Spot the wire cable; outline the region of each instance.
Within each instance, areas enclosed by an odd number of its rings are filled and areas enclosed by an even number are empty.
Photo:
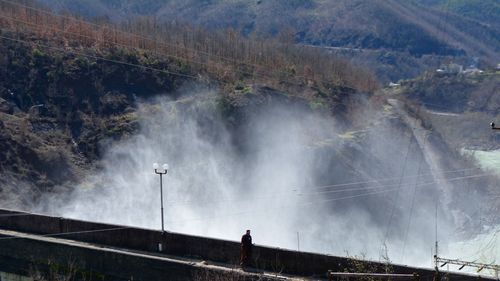
[[[119,29],[115,27],[106,26],[95,23],[88,21],[83,20],[70,16],[59,15],[45,10],[22,4],[6,0],[0,0],[2,2],[34,11],[40,12],[44,14],[49,15],[53,17],[65,19],[66,20],[78,22],[84,24],[93,26],[102,29],[108,29],[108,30],[123,34],[130,35],[137,38],[163,44],[163,45],[172,47],[203,54],[217,57],[221,59],[226,60],[233,63],[242,63],[241,61],[233,60],[226,57],[197,50],[186,47],[183,47],[178,45],[165,42],[160,42],[153,38],[131,32],[124,31]],[[263,67],[265,66],[256,64],[257,65],[248,64],[244,63],[245,65],[259,67]]]
[[[39,12],[57,18],[62,18],[67,20],[72,21],[78,22],[87,25],[91,25],[103,30],[107,29],[111,31],[136,37],[140,39],[149,41],[157,45],[169,46],[177,49],[177,48],[188,51],[209,56],[210,57],[216,57],[223,60],[240,65],[244,65],[254,67],[256,68],[256,71],[260,71],[264,73],[264,75],[258,75],[263,78],[271,76],[269,72],[263,71],[266,67],[265,65],[257,64],[251,64],[235,59],[231,59],[226,57],[211,53],[186,47],[179,46],[178,44],[173,44],[162,41],[163,42],[158,41],[152,37],[148,37],[134,33],[128,32],[115,28],[94,23],[87,21],[82,20],[71,17],[59,15],[51,12],[14,2],[5,0],[0,0],[2,2],[12,5]],[[297,82],[280,78],[280,82],[285,82],[294,85],[303,85],[299,82]],[[294,77],[301,79],[307,79],[303,76],[297,75]],[[255,76],[255,73],[245,72],[241,72],[250,75]],[[316,81],[324,83],[329,83],[328,81],[320,80]],[[76,36],[81,36],[91,38],[87,36],[80,34]],[[66,32],[68,31],[61,30],[59,29],[60,32]],[[111,44],[117,44],[112,42],[106,41]],[[11,20],[19,21],[20,20],[12,19]],[[23,22],[27,24],[31,24],[32,23]],[[311,88],[319,89],[320,88],[312,87]],[[183,60],[189,60],[184,58],[183,58]],[[200,61],[196,63],[201,64]]]
[[[326,185],[312,187],[312,188],[317,189],[322,189],[332,187],[338,187],[356,185],[372,183],[378,183],[382,181],[389,181],[401,179],[401,177],[389,177],[385,178],[378,178],[373,180],[354,182],[350,182],[338,184]],[[451,170],[439,172],[422,174],[403,177],[403,179],[410,179],[415,178],[421,176],[431,176],[435,175],[446,174],[462,172],[477,170],[481,169],[479,166],[475,168],[459,169],[455,170]],[[435,169],[431,169],[428,171],[435,171]]]
[[[118,227],[116,228],[111,228],[95,230],[82,231],[68,232],[45,234],[38,235],[36,236],[51,237],[68,235],[79,234],[86,234],[98,232],[113,231],[133,228],[131,227]],[[203,220],[202,221],[213,219],[218,219],[231,217],[236,216],[240,216],[249,212],[240,212],[221,217],[213,218],[215,217],[210,218],[204,217],[206,218],[200,218],[190,219],[178,221],[165,221],[170,223],[183,222]],[[333,200],[328,200],[328,202],[340,200],[350,199],[358,197],[363,196],[380,193],[381,192],[372,193],[363,195],[351,196],[340,198]],[[0,237],[0,240],[21,239],[26,237]],[[315,204],[315,202],[310,202],[312,203],[302,204],[302,206],[310,205],[311,204]],[[269,209],[264,210],[267,212]],[[33,214],[26,214],[29,215],[35,215]],[[258,210],[261,211],[263,210]]]
[[[402,251],[402,256],[401,258],[403,264],[404,262],[405,257],[405,253],[408,237],[410,228],[415,202],[416,195],[419,179],[418,175],[420,174],[422,165],[424,160],[424,155],[422,154],[419,162],[417,171],[417,175],[411,201],[410,212],[408,222],[405,233]],[[423,149],[424,152],[426,146],[428,134],[424,140]]]
[[[145,69],[153,70],[173,75],[187,77],[195,79],[201,78],[196,76],[166,70],[162,70],[152,67],[136,64],[120,61],[105,58],[100,56],[84,54],[84,53],[52,46],[46,44],[42,44],[38,42],[32,42],[16,38],[8,37],[4,36],[0,36],[0,38],[6,39],[11,41],[15,41],[28,44],[34,44],[38,46],[43,48],[47,48],[63,52],[95,59],[100,60],[133,66]],[[162,53],[159,55],[162,55],[193,63],[196,64],[209,66],[209,64],[196,61],[172,55]],[[266,75],[252,73],[243,71],[236,69],[236,71],[244,74],[251,75],[255,77],[264,78],[268,78],[272,79],[273,73],[268,73],[266,77]],[[280,83],[284,83],[290,85],[303,86],[301,82],[294,81],[280,78]],[[223,84],[233,84],[221,79],[213,79]],[[311,89],[320,90],[320,88],[316,86],[307,86]],[[0,28],[3,32],[12,32],[10,29]],[[127,48],[138,49],[132,46],[122,45],[122,47]],[[342,102],[336,102],[336,104],[341,104],[348,105],[348,103]],[[112,44],[120,46],[120,44],[108,42],[110,44]],[[159,53],[151,51],[157,55]],[[79,36],[87,37],[83,35],[76,35]],[[300,78],[299,75],[295,77]],[[62,33],[66,32],[61,30]],[[103,42],[107,42],[107,41],[102,40]],[[324,81],[318,81],[321,82],[326,82]]]
[[[202,221],[218,219],[225,219],[229,217],[237,216],[241,216],[243,214],[262,212],[267,212],[271,209],[280,210],[285,208],[285,206],[280,206],[282,207],[269,208],[261,210],[256,210],[240,212],[222,216],[214,217],[208,217],[179,220],[180,221],[164,221],[170,223],[185,222],[196,221]],[[131,227],[119,227],[115,228],[112,228],[96,230],[81,231],[71,232],[67,232],[47,234],[37,235],[40,236],[49,237],[56,236],[60,236],[76,234],[82,234],[99,232],[119,230],[133,228]],[[377,192],[373,192],[365,194],[344,197],[326,200],[320,203],[351,199],[375,194],[379,194],[385,192],[390,192],[388,191]],[[314,205],[319,202],[309,202],[300,204],[299,206],[305,206]],[[0,239],[1,240],[18,239],[22,237],[4,237]],[[297,204],[292,207],[297,207]],[[28,215],[33,215],[32,213]]]
[[[87,54],[70,50],[68,50],[52,46],[43,44],[36,42],[32,42],[25,40],[0,35],[0,38],[3,39],[22,43],[31,44],[63,52],[86,57],[98,60],[120,64],[128,66],[136,67],[140,68],[177,76],[188,78],[198,79],[199,77],[195,76],[172,71],[168,70],[160,69],[142,65],[111,59],[105,58],[100,56]],[[0,28],[0,30],[5,31],[5,29]]]
[[[142,48],[134,46],[97,38],[79,33],[65,30],[57,28],[37,25],[36,24],[6,16],[0,14],[0,18],[7,19],[16,22],[31,26],[36,29],[43,31],[43,29],[49,29],[56,32],[72,35],[83,38],[89,39],[97,43],[98,42],[106,43],[124,48],[131,49],[144,49]],[[164,56],[183,61],[208,67],[211,66],[210,64],[170,54],[165,52],[161,52],[161,53],[156,50],[147,50],[156,55]],[[270,78],[267,76],[253,72],[249,72],[238,68],[236,68],[235,71],[240,73],[261,78]],[[289,80],[283,80],[290,84],[297,84],[297,82],[293,82]]]
[[[208,200],[190,200],[182,202],[174,201],[170,201],[165,204],[170,205],[174,205],[178,206],[187,205],[198,205],[201,203],[223,203],[225,202],[232,203],[250,201],[254,201],[264,199],[270,199],[275,198],[278,196],[282,197],[287,196],[291,197],[302,196],[306,196],[328,194],[339,193],[343,192],[364,191],[373,190],[396,187],[397,186],[405,187],[413,185],[411,182],[407,184],[396,184],[380,185],[357,188],[337,190],[326,192],[319,192],[315,191],[307,192],[299,192],[295,189],[288,191],[278,192],[263,196],[254,197],[248,198],[236,198],[228,199],[220,200],[222,199]],[[493,173],[487,173],[485,174],[477,174],[466,176],[455,177],[447,178],[443,179],[450,182],[496,175]],[[438,180],[432,180],[418,185],[416,186],[425,186],[434,184],[438,184],[441,182]]]
[[[181,223],[193,221],[206,221],[211,220],[226,219],[231,217],[244,215],[247,214],[254,214],[269,215],[269,211],[274,211],[274,214],[280,214],[276,211],[282,211],[288,209],[295,209],[298,207],[318,207],[318,205],[328,203],[339,201],[348,200],[365,197],[384,194],[385,193],[393,192],[401,188],[399,187],[393,188],[376,191],[370,191],[354,195],[345,196],[326,199],[322,198],[309,200],[308,202],[299,202],[295,204],[291,204],[279,206],[277,206],[270,204],[266,208],[262,208],[257,210],[251,209],[235,213],[219,216],[214,216],[210,217],[204,216],[197,218],[179,220],[175,220],[165,221],[171,223]],[[487,176],[491,174],[483,174],[481,175],[476,175],[464,177],[449,179],[449,181],[458,181],[473,178],[477,178]],[[433,182],[420,183],[419,186],[430,186],[435,184],[434,180]]]
[[[380,248],[382,249],[384,245],[386,245],[387,240],[390,232],[390,228],[395,211],[396,207],[397,200],[399,196],[399,189],[393,200],[391,211],[387,225],[386,232]],[[409,137],[409,143],[407,148],[403,166],[402,168],[401,177],[399,181],[399,185],[401,185],[403,181],[404,173],[405,175],[406,167],[408,162],[408,158],[412,143],[413,143],[413,137],[414,139],[413,131],[411,131],[411,133]],[[419,109],[420,111],[420,106]],[[417,114],[418,116],[418,111]]]
[[[382,194],[399,190],[401,187],[378,191],[368,192],[360,194],[335,198],[316,200],[312,200],[308,202],[301,203],[290,205],[285,205],[277,207],[272,207],[255,210],[253,209],[235,213],[208,217],[208,216],[178,220],[168,220],[164,222],[172,224],[198,221],[210,221],[223,219],[227,219],[233,217],[241,217],[241,215],[250,214],[259,214],[268,216],[270,211],[280,211],[292,208],[295,209],[298,207],[316,207],[320,204],[330,203],[335,201],[350,200],[358,198]],[[37,236],[51,237],[78,234],[86,234],[98,232],[114,231],[135,228],[133,227],[117,227],[115,228],[111,228],[92,230],[46,234],[39,235]],[[25,237],[2,237],[0,240],[19,239]],[[471,178],[472,176],[457,178],[451,180],[461,180],[465,178]],[[435,184],[434,182],[422,184],[420,186]],[[36,216],[39,214],[25,214],[27,216],[31,215]],[[475,177],[486,176],[484,175],[475,175]],[[281,212],[274,212],[274,214],[278,214]],[[15,215],[22,215],[20,214],[12,214]]]

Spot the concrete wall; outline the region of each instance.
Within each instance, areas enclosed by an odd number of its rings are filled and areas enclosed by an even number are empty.
[[[0,270],[24,276],[36,276],[42,273],[49,280],[55,280],[54,276],[60,274],[69,280],[102,280],[123,281],[127,280],[148,281],[162,280],[179,281],[272,281],[278,278],[264,277],[257,274],[247,273],[235,270],[218,268],[195,264],[186,261],[150,256],[134,253],[101,248],[77,243],[62,243],[58,240],[49,241],[41,239],[17,238],[16,239],[0,240]]]
[[[163,243],[165,254],[185,257],[193,257],[199,259],[238,265],[240,246],[237,242],[165,232],[129,227],[98,223],[33,214],[22,213],[0,209],[0,228],[4,229],[37,234],[46,234],[65,233],[61,238],[69,239],[135,250],[158,252],[158,243]],[[259,246],[255,246],[253,252],[255,267],[266,270],[304,276],[326,276],[327,270],[342,271],[351,266],[347,258],[309,253]],[[393,273],[417,273],[421,276],[421,280],[432,280],[433,271],[424,269],[395,265],[391,265]],[[379,268],[381,272],[385,268],[384,264],[372,262],[365,262],[365,268]],[[455,277],[464,280],[477,280],[477,277],[463,275],[451,274],[451,278]],[[72,233],[74,232],[103,230],[110,229],[116,230],[84,233]]]
[[[5,272],[0,272],[0,281],[33,281],[33,279],[19,275],[14,274]]]

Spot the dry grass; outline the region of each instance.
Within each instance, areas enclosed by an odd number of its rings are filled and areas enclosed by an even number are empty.
[[[319,49],[300,47],[276,41],[268,41],[248,40],[231,30],[221,33],[210,33],[200,28],[194,28],[186,25],[166,24],[158,24],[154,18],[145,17],[133,22],[120,25],[91,23],[71,16],[62,16],[49,12],[2,1],[0,5],[0,26],[3,31],[12,31],[18,34],[31,33],[45,44],[71,49],[90,49],[100,50],[112,48],[120,48],[147,51],[166,58],[185,63],[193,73],[206,73],[217,80],[234,83],[240,80],[258,81],[280,88],[295,86],[310,86],[327,89],[335,85],[346,86],[367,92],[373,91],[377,86],[375,79],[367,72],[353,66],[348,62],[330,55]]]

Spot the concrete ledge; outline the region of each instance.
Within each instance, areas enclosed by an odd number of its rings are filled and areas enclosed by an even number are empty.
[[[0,228],[10,230],[45,235],[64,233],[63,238],[115,247],[143,251],[158,252],[158,243],[164,244],[164,254],[182,257],[191,257],[233,265],[237,265],[239,261],[240,244],[236,242],[181,234],[169,232],[163,232],[139,228],[82,221],[0,209]],[[259,269],[269,271],[295,275],[325,277],[328,270],[343,271],[350,266],[351,259],[340,257],[259,246],[255,246],[253,252],[254,266]],[[391,264],[392,273],[407,274],[418,273],[422,281],[433,279],[434,270]],[[366,268],[377,268],[379,273],[384,273],[385,264],[371,261],[362,261]],[[463,280],[477,280],[478,276],[462,274],[449,273],[450,278],[459,278]],[[79,233],[76,232],[102,230],[97,232]]]
[[[42,237],[9,231],[0,231],[1,238],[10,237],[15,239],[0,239],[0,270],[27,276],[32,274],[29,269],[44,272],[57,271],[72,272],[77,279],[92,280],[191,280],[200,281],[217,280],[225,281],[280,280],[262,274],[245,272],[240,270],[204,264],[186,260],[182,260],[159,256],[152,256],[145,253],[136,253],[118,249],[105,248],[86,243],[62,239]],[[27,270],[18,270],[23,267]]]

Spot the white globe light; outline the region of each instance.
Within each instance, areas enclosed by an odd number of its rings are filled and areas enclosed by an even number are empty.
[[[153,169],[155,169],[155,170],[159,168],[159,164],[158,163],[154,163],[153,165]]]
[[[167,164],[163,164],[162,167],[166,172],[169,168],[169,165]]]

